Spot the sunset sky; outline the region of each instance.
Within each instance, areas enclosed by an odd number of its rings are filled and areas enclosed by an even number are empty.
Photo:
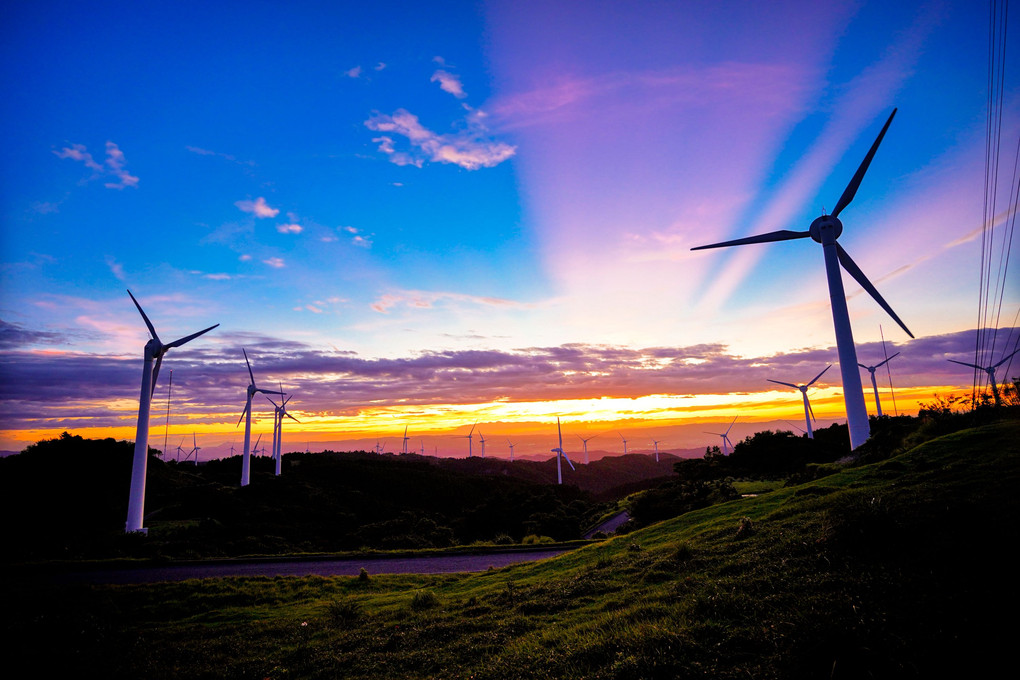
[[[239,444],[247,374],[240,348],[246,348],[260,384],[294,393],[284,449],[387,441],[394,451],[403,433],[444,455],[466,455],[463,435],[478,420],[494,455],[508,455],[506,439],[543,432],[561,415],[569,434],[600,433],[599,447],[622,453],[621,430],[635,449],[695,447],[718,443],[705,434],[739,415],[739,437],[780,418],[804,426],[800,394],[765,381],[807,382],[837,357],[821,250],[811,239],[694,253],[693,246],[780,229],[802,230],[835,203],[894,106],[899,110],[854,201],[842,214],[842,244],[915,334],[912,341],[849,276],[844,276],[859,359],[869,365],[883,360],[883,328],[899,413],[936,394],[971,393],[973,373],[945,360],[975,361],[988,110],[989,9],[980,2],[729,2],[67,3],[13,0],[0,11],[0,61],[6,146],[0,165],[0,449],[13,450],[63,431],[133,440],[146,329],[125,289],[136,295],[165,343],[219,322],[220,328],[166,356],[154,399],[150,444],[162,449],[169,373],[174,369],[170,442],[196,431],[205,459]],[[1009,244],[1017,179],[1013,173],[1020,130],[1019,25],[1012,20],[1006,57],[995,240]],[[991,361],[1017,348],[1020,280],[1013,251]],[[826,422],[843,417],[839,370],[834,366],[810,393],[817,416]],[[269,432],[272,413],[263,399],[255,432]],[[883,410],[893,410],[883,369]],[[1020,373],[1019,354],[999,377]]]

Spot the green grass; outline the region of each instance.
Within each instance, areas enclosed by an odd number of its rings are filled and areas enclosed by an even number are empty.
[[[1020,425],[1008,422],[952,434],[877,464],[845,469],[817,481],[703,509],[539,563],[522,564],[475,574],[309,578],[238,578],[149,585],[48,587],[25,577],[5,580],[3,633],[11,664],[62,675],[93,668],[112,678],[731,678],[988,677],[1009,658],[1017,626],[1011,622],[1016,608],[1015,570],[1006,561],[1017,535]]]

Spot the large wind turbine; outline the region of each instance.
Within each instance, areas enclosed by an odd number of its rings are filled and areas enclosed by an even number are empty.
[[[830,364],[812,380],[806,384],[799,385],[770,379],[767,380],[774,383],[784,385],[801,391],[803,398],[805,413],[807,432],[807,437],[813,439],[813,430],[812,425],[813,413],[807,395],[807,389],[819,379],[831,366]]]
[[[474,423],[468,435],[461,435],[456,438],[467,438],[469,441],[469,458],[473,457],[473,449],[472,451],[473,443],[473,433],[477,423]]]
[[[1000,366],[1020,351],[1020,348],[1001,359],[998,363],[985,367],[979,366],[975,364],[967,363],[949,359],[948,361],[976,369],[985,371],[988,375],[993,396],[996,406],[1001,406],[1001,399],[995,377],[995,369]]]
[[[848,254],[836,241],[844,228],[838,216],[852,201],[867,170],[896,112],[894,109],[859,167],[838,201],[831,215],[823,215],[814,220],[807,231],[782,230],[694,248],[692,250],[789,240],[809,237],[822,245],[842,380],[847,420],[852,449],[857,448],[869,437],[870,431],[860,375],[857,369],[857,360],[841,273],[840,264],[912,338],[911,333]]]
[[[557,448],[551,449],[552,452],[557,453],[557,484],[562,485],[562,480],[561,459],[566,460],[572,470],[576,470],[569,458],[562,449],[562,435],[559,418],[558,416],[557,421],[558,438],[559,444]]]
[[[251,424],[252,399],[255,394],[260,392],[264,394],[283,394],[282,392],[267,390],[260,388],[256,386],[251,366],[246,354],[246,351],[242,348],[250,378],[250,383],[247,388],[246,406],[238,422],[239,425],[241,420],[245,420],[245,427],[244,446],[242,460],[242,464],[241,487],[248,486],[250,479],[250,446]]]
[[[126,532],[135,532],[148,533],[143,526],[146,476],[147,471],[149,419],[151,399],[154,391],[163,357],[171,348],[178,347],[215,328],[218,324],[167,344],[161,342],[152,324],[130,291],[127,291],[142,317],[151,336],[145,345],[143,355],[143,370],[130,486],[126,524]]]
[[[576,435],[581,440],[583,444],[584,460],[585,465],[589,464],[589,457],[587,449],[587,442],[592,439],[598,436],[597,434],[591,436],[587,438],[580,437],[580,435]]]
[[[873,386],[876,409],[876,416],[883,416],[880,404],[879,395],[875,373],[876,369],[884,365],[901,352],[897,352],[891,356],[890,356],[883,361],[873,366],[868,366],[858,363],[859,366],[869,371],[871,380]]]
[[[272,451],[272,456],[275,462],[275,476],[280,476],[282,471],[282,429],[283,419],[285,416],[290,418],[296,422],[300,422],[286,410],[286,405],[293,395],[283,397],[279,406],[272,399],[266,398],[275,406],[274,415],[274,425]],[[281,386],[281,395],[282,393],[282,384]]]
[[[733,446],[731,441],[728,436],[728,434],[738,416],[735,416],[729,427],[728,427],[724,433],[705,432],[705,433],[721,436],[723,444],[722,450],[723,456],[728,454],[727,446],[729,446],[729,450],[732,451]]]

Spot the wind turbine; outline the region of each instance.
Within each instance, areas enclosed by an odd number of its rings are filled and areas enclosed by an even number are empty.
[[[408,444],[409,438],[407,435],[408,426],[405,424],[405,430],[403,438],[403,444],[402,453],[407,454],[408,452]]]
[[[479,429],[479,436],[481,447],[481,457],[485,459],[485,441],[484,436]]]
[[[842,381],[847,419],[852,449],[856,449],[870,436],[870,430],[860,374],[856,371],[857,359],[847,307],[840,265],[856,280],[901,327],[913,339],[912,334],[848,254],[836,241],[844,228],[837,215],[852,201],[879,145],[896,113],[894,109],[859,167],[838,201],[831,215],[823,215],[814,220],[807,231],[781,230],[744,238],[692,248],[694,250],[805,238],[809,237],[822,245]]]
[[[284,416],[289,417],[296,422],[300,422],[286,410],[286,405],[293,395],[282,398],[280,406],[267,397],[267,399],[275,406],[274,419],[274,430],[273,435],[272,456],[275,461],[275,476],[280,476],[282,471],[282,426]],[[281,386],[281,395],[282,393],[282,384]]]
[[[469,441],[469,458],[473,457],[473,452],[472,448],[473,444],[473,433],[476,426],[477,422],[471,426],[472,427],[468,435],[460,435],[455,438],[467,438]]]
[[[1020,351],[1020,348],[1001,359],[998,363],[985,367],[979,366],[975,364],[967,363],[949,359],[948,361],[976,369],[985,371],[988,376],[994,399],[996,406],[1001,406],[1001,398],[998,390],[998,386],[995,379],[995,369],[1000,366]]]
[[[143,368],[136,433],[125,530],[129,533],[137,531],[147,535],[147,530],[143,527],[146,475],[147,471],[149,419],[151,399],[154,391],[163,357],[172,348],[181,346],[215,328],[218,324],[166,344],[161,342],[152,324],[130,291],[127,291],[142,317],[151,336],[144,346],[143,359]]]
[[[876,369],[884,365],[901,352],[897,352],[891,356],[890,356],[880,363],[873,366],[868,366],[858,363],[859,366],[869,371],[873,388],[876,407],[876,412],[877,416],[883,416],[880,404],[879,395],[875,373]]]
[[[627,453],[627,441],[622,434],[618,432],[623,442],[624,451],[624,455],[628,454]]]
[[[176,462],[180,463],[180,456],[183,449],[183,444],[186,438],[182,438],[181,442],[177,447],[177,449]]]
[[[513,443],[508,439],[507,440],[510,450],[510,462],[514,462],[514,450],[515,444]]]
[[[727,445],[732,452],[733,445],[728,436],[728,434],[738,416],[735,416],[729,427],[728,427],[724,433],[705,432],[722,437],[723,447],[723,455],[728,455]]]
[[[198,461],[198,451],[202,448],[197,446],[197,440],[196,435],[193,431],[193,449],[186,455],[185,460],[186,461],[190,458],[193,453],[195,456],[194,463],[197,467]]]
[[[598,436],[597,434],[586,438],[581,437],[580,435],[575,435],[581,440],[583,444],[584,460],[585,465],[589,464],[589,457],[587,449],[587,442],[592,439]]]
[[[566,460],[572,470],[576,470],[569,458],[562,449],[562,435],[559,417],[557,419],[557,425],[559,444],[557,448],[551,449],[552,452],[557,453],[557,484],[562,485],[562,480],[561,459]]]
[[[256,456],[260,455],[259,454],[259,450],[258,446],[261,439],[262,434],[260,433],[257,438],[253,450],[253,454]],[[263,454],[264,452],[264,448],[263,450]]]
[[[247,388],[246,392],[247,396],[245,409],[238,422],[238,426],[242,420],[245,420],[245,431],[242,464],[241,486],[243,487],[248,485],[250,481],[250,441],[251,427],[252,399],[255,394],[260,392],[264,394],[283,394],[282,392],[267,390],[257,387],[254,378],[253,372],[246,354],[246,351],[242,348],[250,378],[250,383]]]
[[[658,445],[661,442],[658,440],[653,440],[655,462],[659,462],[659,458]]]
[[[823,375],[831,367],[831,363],[809,383],[800,385],[768,379],[767,380],[774,383],[784,385],[801,391],[802,393],[805,411],[807,434],[808,438],[813,439],[813,431],[812,426],[813,410],[810,405],[807,395],[807,389]]]

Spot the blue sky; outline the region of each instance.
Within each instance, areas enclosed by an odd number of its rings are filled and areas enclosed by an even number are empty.
[[[898,112],[855,201],[841,216],[847,228],[840,241],[919,338],[964,337],[975,324],[987,106],[988,8],[979,2],[950,2],[626,3],[501,2],[393,3],[368,7],[351,3],[8,3],[3,11],[2,76],[7,149],[0,167],[0,315],[14,338],[4,350],[8,383],[15,363],[31,356],[37,382],[65,374],[65,391],[42,400],[9,383],[2,429],[9,434],[64,426],[68,408],[98,414],[82,426],[128,427],[131,398],[112,389],[105,409],[77,401],[81,388],[60,364],[67,357],[137,362],[146,332],[123,289],[136,293],[160,332],[175,337],[218,322],[221,328],[179,356],[200,372],[197,352],[219,368],[238,361],[241,345],[263,351],[270,378],[322,395],[303,406],[326,420],[367,407],[334,386],[372,381],[371,375],[287,362],[287,352],[394,362],[458,356],[433,383],[452,413],[497,401],[539,400],[583,374],[590,399],[620,390],[620,383],[599,383],[606,349],[715,347],[734,362],[831,348],[833,341],[820,249],[810,240],[692,254],[695,245],[779,229],[802,229],[835,203],[893,106]],[[467,357],[577,346],[601,348],[588,361],[526,384],[496,384],[458,399],[448,391],[458,372],[485,380]],[[908,341],[881,309],[846,279],[857,341]],[[192,375],[194,420],[213,433],[235,408],[227,396],[204,396]],[[1008,51],[1003,137],[1009,149],[1018,139],[1016,51]],[[899,379],[917,386],[969,386],[971,376],[925,364],[927,373],[908,372]],[[425,388],[395,381],[370,406],[396,409]],[[655,359],[652,352],[621,382],[643,386],[650,370],[681,359]],[[1020,300],[1015,272],[1005,281],[1004,325],[1013,325]],[[761,381],[740,385],[722,378],[694,396],[759,391]],[[1015,181],[1004,171],[1001,203]]]

